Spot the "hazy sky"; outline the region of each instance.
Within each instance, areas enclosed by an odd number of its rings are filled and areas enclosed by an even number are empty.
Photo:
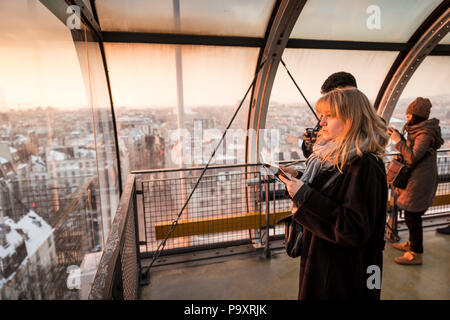
[[[180,8],[180,32],[188,34],[202,34],[236,36],[263,37],[265,33],[267,24],[273,9],[276,0],[179,0]],[[96,0],[102,30],[141,32],[170,33],[177,32],[173,18],[173,0],[134,0],[130,1],[120,0]]]
[[[38,0],[17,0],[13,1],[0,1],[0,71],[0,106],[13,106],[20,104],[27,106],[52,106],[60,108],[87,106],[88,97],[76,50],[70,32],[65,25],[55,17]],[[176,81],[175,46],[152,44],[118,44],[106,43],[105,47],[115,106],[146,107],[176,106]],[[235,105],[240,101],[253,78],[259,49],[204,46],[181,46],[184,96],[185,106],[190,107],[201,105],[212,106]],[[310,101],[317,100],[322,82],[333,72],[346,71],[355,75],[359,87],[373,102],[385,76],[397,54],[393,52],[383,52],[299,49],[286,49],[283,58],[294,77]],[[450,57],[428,57],[418,70],[405,90],[403,97],[428,96],[450,93]],[[257,34],[256,17],[249,17],[248,30],[243,25],[227,29],[225,21],[232,21],[238,7],[238,1],[227,2],[229,6],[207,6],[205,0],[181,1],[181,4],[192,3],[194,10],[181,9],[187,17],[196,17],[194,8],[225,13],[216,26],[232,35],[237,30],[245,30],[246,34]],[[271,100],[283,103],[304,102],[281,64],[274,83]],[[265,20],[265,12],[271,10],[271,1],[246,1],[247,11],[254,5]],[[125,12],[130,12],[142,18],[145,14],[136,9],[144,9],[144,1],[130,1]],[[101,64],[94,61],[99,61],[98,49],[89,46],[89,56],[96,56],[90,69],[96,67],[96,75],[101,74]],[[413,5],[426,11],[434,7],[434,1],[429,1],[426,5],[415,0]],[[99,85],[94,81],[94,93],[106,97],[106,90],[103,84]],[[198,21],[197,33],[205,32],[209,21]],[[119,1],[111,1],[111,12],[117,11]],[[314,10],[305,8],[306,22]],[[184,23],[187,31],[196,24]],[[98,1],[99,10],[108,2]],[[135,8],[131,4],[140,4]],[[162,16],[170,20],[167,14]],[[330,11],[339,10],[333,7]],[[167,8],[160,9],[166,12]]]
[[[106,43],[105,48],[110,74],[114,100],[117,105],[156,106],[164,106],[177,105],[175,46],[169,45],[135,44],[114,44]],[[240,48],[201,46],[181,46],[184,96],[185,106],[212,105],[220,106],[227,105],[233,105],[242,98],[252,80],[259,51],[255,48]]]
[[[331,40],[368,41],[391,42],[407,42],[414,32],[424,20],[443,0],[338,0],[308,0],[305,5],[295,26],[291,34],[292,38]],[[367,20],[375,12],[371,9],[367,10],[371,6],[375,6],[379,8],[379,16],[380,28],[369,29],[367,26]]]
[[[20,103],[35,106],[44,106],[49,105],[57,107],[69,107],[87,105],[87,97],[75,48],[69,29],[38,1],[32,0],[21,0],[7,1],[1,0],[0,5],[0,27],[2,31],[0,35],[0,92],[0,105],[4,101],[7,106]]]

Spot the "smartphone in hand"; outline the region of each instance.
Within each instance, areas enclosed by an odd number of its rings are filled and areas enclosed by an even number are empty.
[[[282,176],[287,179],[290,180],[292,179],[292,175],[280,168],[280,167],[273,164],[268,163],[264,163],[263,165],[264,167],[269,169],[271,173],[277,177],[281,175]]]
[[[289,180],[291,180],[292,175],[288,173],[280,168],[279,167],[277,174],[279,177],[280,175]]]

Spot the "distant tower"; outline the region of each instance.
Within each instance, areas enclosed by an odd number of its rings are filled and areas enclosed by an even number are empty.
[[[6,103],[4,95],[4,89],[1,85],[0,88],[0,107],[6,107]]]

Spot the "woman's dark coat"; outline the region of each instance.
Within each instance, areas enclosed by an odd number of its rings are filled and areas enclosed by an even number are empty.
[[[294,196],[293,201],[299,209],[294,214],[293,219],[304,227],[304,232],[302,240],[302,256],[300,260],[300,272],[299,299],[380,299],[380,289],[369,289],[367,285],[367,279],[375,273],[367,267],[374,265],[378,267],[380,278],[382,273],[382,266],[387,199],[387,184],[384,163],[372,154],[364,154],[346,166],[343,173],[328,187],[322,192],[318,191],[335,172],[329,171],[320,173],[314,180],[311,185],[304,184]]]
[[[407,141],[402,140],[395,145],[396,149],[402,154],[407,163],[411,164],[420,161],[412,172],[405,190],[400,189],[396,189],[396,194],[397,198],[396,203],[398,207],[404,210],[412,212],[418,212],[426,210],[432,205],[437,188],[437,156],[436,151],[444,142],[441,136],[441,132],[438,119],[430,119],[413,125],[404,127],[408,133]],[[431,153],[427,152],[431,149]]]

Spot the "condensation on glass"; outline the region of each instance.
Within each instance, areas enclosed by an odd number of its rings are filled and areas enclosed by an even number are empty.
[[[0,34],[0,148],[0,299],[71,299],[86,298],[108,234],[113,212],[117,209],[118,198],[117,165],[115,159],[110,109],[98,46],[86,41],[89,37],[83,24],[79,29],[71,30],[38,1],[1,1],[0,28],[5,31]]]
[[[111,109],[110,98],[108,91],[106,76],[101,53],[99,45],[92,32],[86,29],[85,57],[79,59],[81,65],[84,66],[85,85],[88,90],[92,116],[92,120],[95,125],[95,140],[97,153],[98,167],[97,165],[100,191],[100,195],[102,198],[102,209],[105,219],[103,226],[105,235],[109,235],[109,228],[111,224],[118,205],[119,196],[117,156]]]
[[[327,0],[309,0],[302,11],[291,34],[290,38],[325,40],[369,41],[380,42],[407,42],[416,30],[428,16],[441,2],[440,0],[425,1],[421,0],[398,0],[394,1],[388,0],[375,1],[369,0],[345,0],[341,1]]]
[[[122,172],[147,169],[188,167],[205,164],[253,79],[259,49],[251,48],[202,46],[184,46],[149,44],[129,44],[107,43],[105,47],[117,117]],[[248,100],[247,98],[232,127],[233,131],[226,138],[226,145],[217,153],[213,163],[227,164],[244,162],[245,149],[244,144],[248,113]],[[180,140],[177,132],[182,132]]]
[[[275,3],[275,0],[229,0],[225,1],[219,0],[154,0],[150,1],[144,0],[96,0],[101,29],[105,31],[116,31],[139,32],[196,34],[209,35],[263,37]]]

